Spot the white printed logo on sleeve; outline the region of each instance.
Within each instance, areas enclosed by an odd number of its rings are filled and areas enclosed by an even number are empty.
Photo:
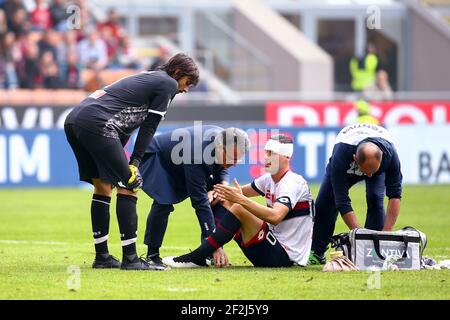
[[[356,145],[363,140],[370,137],[375,137],[382,138],[392,143],[394,143],[393,139],[390,133],[383,127],[372,124],[359,123],[357,124],[350,125],[342,129],[339,133],[336,138],[335,143],[343,143],[351,145]]]

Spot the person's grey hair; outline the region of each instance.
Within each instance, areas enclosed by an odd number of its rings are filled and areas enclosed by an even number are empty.
[[[248,152],[250,148],[250,140],[246,132],[238,128],[231,127],[223,130],[217,134],[214,140],[215,148],[224,150],[232,146],[237,146],[238,150],[244,154]]]

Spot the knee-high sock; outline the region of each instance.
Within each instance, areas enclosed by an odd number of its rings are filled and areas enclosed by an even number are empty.
[[[116,211],[121,237],[122,249],[124,258],[127,257],[133,258],[136,254],[136,247],[137,233],[138,219],[136,209],[137,198],[131,195],[117,194],[117,198]]]
[[[109,212],[111,197],[100,195],[94,194],[92,199],[91,206],[91,215],[92,229],[94,238],[95,250],[97,255],[104,254],[108,254],[108,247],[107,242],[109,235],[110,212]]]
[[[232,213],[227,210],[219,224],[217,226],[215,231],[202,243],[200,247],[199,247],[191,253],[193,260],[202,261],[208,257],[216,250],[233,239],[234,236],[240,228],[241,222]]]

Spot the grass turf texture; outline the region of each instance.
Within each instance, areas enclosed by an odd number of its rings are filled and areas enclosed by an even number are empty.
[[[336,273],[324,273],[318,265],[305,268],[271,269],[253,268],[233,241],[224,247],[234,266],[227,269],[212,269],[172,270],[165,272],[149,272],[91,269],[94,252],[90,228],[90,191],[78,189],[31,189],[27,190],[0,190],[0,299],[225,299],[450,299],[450,270],[383,272],[381,276],[381,288],[369,290],[367,283],[370,274],[366,272]],[[400,217],[397,227],[412,225],[428,234],[428,245],[424,255],[440,260],[450,258],[450,221],[449,202],[450,186],[405,186]],[[177,205],[171,216],[161,255],[178,255],[195,248],[199,242],[199,227],[189,200]],[[139,217],[138,253],[146,253],[146,247],[142,244],[146,219],[152,200],[141,193],[138,207]],[[115,197],[111,209],[110,252],[120,258],[121,254],[118,228],[115,216]],[[353,204],[360,221],[364,221],[364,187],[360,185],[351,190]],[[78,291],[69,290],[66,283],[70,276],[67,270],[70,265],[80,266],[81,285]],[[346,230],[340,217],[335,232]],[[317,196],[318,186],[312,186],[313,195]]]

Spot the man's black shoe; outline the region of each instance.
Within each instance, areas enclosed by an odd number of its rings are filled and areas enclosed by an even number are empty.
[[[107,254],[103,254],[101,255],[96,255],[96,257],[92,265],[92,268],[105,269],[115,268],[119,268],[122,266],[121,265],[120,261],[111,255]]]
[[[129,257],[124,257],[122,261],[121,268],[123,270],[156,270],[150,266],[144,259],[135,255],[135,256],[130,259]]]
[[[159,254],[158,254],[151,256],[147,256],[146,261],[149,265],[149,266],[155,270],[161,271],[165,271],[170,269],[170,267],[163,263],[163,262]]]

